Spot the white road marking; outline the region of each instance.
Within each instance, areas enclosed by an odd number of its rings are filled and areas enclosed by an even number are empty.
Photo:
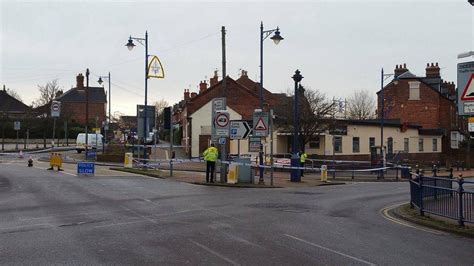
[[[377,265],[375,264],[358,258],[341,252],[333,249],[316,244],[300,238],[287,234],[283,234],[286,236],[293,239],[304,243],[310,245],[339,255],[356,261],[369,265]]]
[[[215,251],[197,242],[190,239],[188,239],[190,242],[203,249],[216,256],[233,265],[241,265],[236,262]]]
[[[402,204],[408,203],[409,202],[405,202],[403,203],[395,204],[384,208],[380,211],[383,217],[388,220],[395,223],[408,227],[426,232],[438,235],[448,235],[447,233],[440,231],[432,229],[429,229],[425,227],[419,226],[409,222],[398,219],[392,216],[388,213],[390,209],[391,209]]]

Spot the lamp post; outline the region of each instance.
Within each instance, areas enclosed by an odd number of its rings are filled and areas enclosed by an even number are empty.
[[[278,45],[280,41],[284,39],[280,34],[279,27],[275,29],[268,30],[264,30],[263,23],[264,22],[261,22],[260,31],[260,96],[260,109],[263,111],[263,75],[263,43],[265,39],[269,37],[273,32],[275,34],[269,39],[272,39],[275,44]],[[259,184],[263,184],[264,183],[263,174],[263,146],[261,142],[260,141],[259,162],[260,166],[259,171]]]
[[[138,38],[130,36],[128,42],[125,46],[131,51],[135,46],[134,42],[133,44],[133,40],[137,41],[145,47],[145,97],[144,106],[145,104],[144,111],[144,144],[146,143],[146,139],[148,134],[147,129],[147,92],[148,70],[148,34],[146,30],[145,34],[145,38]],[[144,155],[143,159],[146,160],[147,158],[147,152],[146,147],[145,145],[144,151]]]
[[[298,100],[298,92],[299,84],[303,78],[299,70],[296,70],[292,78],[293,78],[295,84],[294,101],[294,114],[293,122],[294,126],[292,151],[291,166],[292,166],[291,173],[291,182],[300,182],[301,178],[300,176],[301,170],[294,168],[300,166],[300,160],[298,154],[299,142],[298,144],[299,123]]]
[[[394,74],[384,74],[384,71],[382,67],[381,72],[381,121],[380,119],[381,127],[381,149],[382,163],[382,167],[386,167],[386,157],[384,151],[384,118],[385,120],[384,111],[384,106],[385,102],[384,95],[384,81],[388,78],[392,76],[394,76]],[[384,169],[382,169],[380,173],[380,177],[383,178],[384,176]]]
[[[88,147],[88,133],[89,107],[89,75],[90,73],[88,67],[86,70],[86,114],[85,134],[85,151],[86,157],[87,159]]]
[[[108,106],[108,115],[107,124],[105,127],[105,141],[108,142],[108,130],[110,125],[111,111],[111,78],[110,73],[109,71],[108,76],[99,76],[99,80],[97,82],[101,85],[103,82],[102,78],[107,79],[108,81],[108,99],[109,97]]]

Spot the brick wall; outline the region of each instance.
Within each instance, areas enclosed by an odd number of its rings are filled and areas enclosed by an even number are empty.
[[[84,124],[86,119],[86,103],[64,103],[62,106],[62,111],[71,121],[73,120],[78,123]],[[89,103],[89,121],[93,121],[95,123],[96,116],[98,116],[98,125],[101,126],[103,121],[105,121],[106,117],[105,108],[106,110],[105,104],[101,103]]]
[[[384,89],[384,96],[385,100],[384,107],[385,119],[400,119],[400,123],[409,123],[421,125],[424,128],[439,128],[441,124],[440,119],[440,95],[435,91],[423,83],[420,83],[420,100],[409,100],[409,80],[400,80],[393,82]],[[378,110],[381,110],[381,92],[378,95]],[[382,112],[378,112],[380,118]]]

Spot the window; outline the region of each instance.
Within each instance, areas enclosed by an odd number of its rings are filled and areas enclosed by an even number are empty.
[[[371,147],[375,146],[375,138],[374,137],[370,137],[369,140],[369,151]]]
[[[433,150],[434,152],[438,151],[437,144],[437,140],[435,137],[433,140],[432,138]]]
[[[387,140],[387,144],[388,154],[393,154],[393,139],[394,138],[390,137]]]
[[[404,152],[408,153],[409,151],[409,138],[404,138]]]
[[[458,132],[454,131],[452,132],[451,133],[451,139],[450,137],[451,147],[453,149],[458,149],[459,147],[459,141]]]
[[[419,144],[419,152],[423,152],[424,149],[423,144],[423,138],[419,138],[419,142],[418,140]]]
[[[420,100],[420,82],[418,81],[412,81],[407,83],[409,83],[409,100]]]
[[[312,138],[312,139],[309,143],[310,150],[311,149],[320,149],[320,138],[319,136],[317,137]]]
[[[353,153],[359,153],[360,151],[360,141],[359,137],[353,137],[353,142],[352,140],[353,148]]]
[[[334,136],[334,152],[337,153],[342,153],[342,137],[340,136]]]

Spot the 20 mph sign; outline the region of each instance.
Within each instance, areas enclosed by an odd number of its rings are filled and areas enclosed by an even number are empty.
[[[53,101],[51,105],[51,117],[58,117],[60,116],[61,102],[57,101]]]

